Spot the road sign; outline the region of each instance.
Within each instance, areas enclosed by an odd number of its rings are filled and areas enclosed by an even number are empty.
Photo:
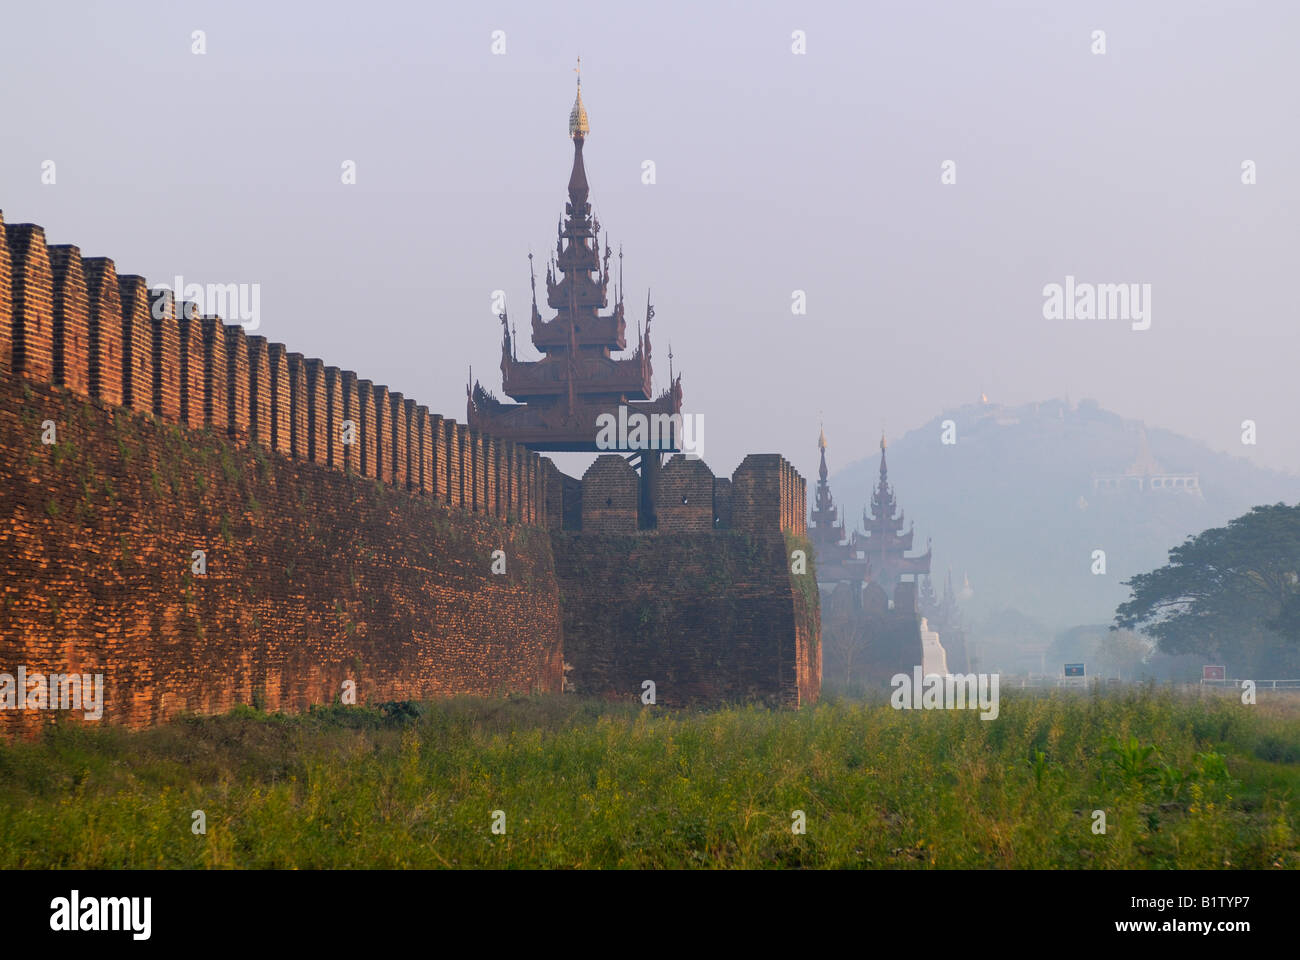
[[[1085,663],[1068,663],[1064,665],[1064,677],[1085,677]]]
[[[1221,681],[1226,679],[1226,667],[1222,665],[1204,665],[1202,680],[1216,680]]]

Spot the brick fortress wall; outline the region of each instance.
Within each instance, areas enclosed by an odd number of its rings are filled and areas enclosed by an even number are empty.
[[[577,692],[615,697],[640,696],[645,679],[655,682],[657,703],[672,705],[757,700],[783,707],[815,702],[821,687],[820,611],[811,544],[806,537],[805,480],[779,455],[749,455],[728,478],[717,478],[702,460],[676,455],[662,468],[654,494],[656,527],[640,530],[638,475],[622,456],[599,455],[579,481],[561,474],[548,460],[544,486],[561,594],[568,682]]]
[[[442,438],[457,425],[381,386],[357,404],[357,374],[327,367],[180,302],[72,246],[48,246],[40,226],[5,224],[0,214],[0,510],[0,671],[104,673],[108,722],[155,723],[183,711],[218,712],[243,702],[290,709],[337,700],[344,679],[356,680],[360,702],[454,694],[560,689],[562,664],[557,591],[541,491],[529,495],[545,472],[532,452],[481,442],[453,461]],[[53,712],[3,710],[0,731],[48,723]],[[506,573],[491,573],[492,551],[506,552]],[[206,575],[192,572],[192,551],[205,550]],[[57,444],[42,443],[45,421],[53,422]],[[366,476],[360,476],[362,438],[369,442]],[[460,470],[480,479],[479,495],[460,475]],[[346,419],[354,420],[352,445],[343,436]]]
[[[475,516],[381,484],[114,408],[105,408],[49,386],[0,378],[0,511],[8,520],[0,535],[0,671],[103,673],[106,687],[105,721],[141,725],[165,720],[180,711],[220,712],[242,703],[289,710],[337,700],[345,679],[357,682],[357,702],[559,689],[561,673],[559,602],[548,535],[537,528]],[[50,712],[0,710],[0,730],[49,722]],[[58,445],[41,443],[42,422],[57,424]],[[505,551],[505,574],[491,573],[492,551]],[[205,573],[194,573],[194,550],[205,551]]]
[[[0,532],[0,670],[105,673],[108,720],[136,725],[159,722],[181,711],[217,712],[243,702],[290,709],[337,699],[343,680],[357,680],[359,702],[453,694],[560,688],[564,647],[574,650],[579,689],[638,696],[642,679],[664,678],[664,704],[756,698],[789,705],[815,700],[820,684],[817,609],[790,568],[790,552],[804,543],[804,479],[779,455],[748,456],[731,478],[715,478],[703,463],[676,457],[664,469],[655,499],[659,531],[638,531],[637,474],[618,456],[599,457],[582,481],[560,475],[549,459],[436,414],[395,391],[227,324],[72,246],[49,247],[38,225],[5,225],[0,214],[0,496],[8,523]],[[656,603],[693,612],[647,619],[626,644],[611,616],[642,608],[645,584],[653,584]],[[52,713],[0,711],[0,731],[48,721]],[[611,557],[610,574],[585,574],[585,557]],[[492,550],[506,552],[506,574],[490,573]],[[206,574],[191,571],[193,550],[206,551]],[[41,443],[44,422],[54,421],[58,443]]]
[[[729,530],[707,533],[616,535],[558,531],[553,536],[556,569],[560,587],[568,683],[579,693],[622,698],[641,696],[643,680],[654,681],[657,703],[671,706],[751,700],[792,708],[816,701],[821,683],[820,614],[812,565],[804,576],[791,573],[790,554],[797,548],[812,556],[808,541],[789,535]]]

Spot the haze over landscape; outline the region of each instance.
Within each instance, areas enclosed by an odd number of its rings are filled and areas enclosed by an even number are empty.
[[[1300,438],[1285,419],[1297,401],[1292,352],[1281,348],[1295,326],[1290,284],[1297,206],[1296,88],[1287,80],[1300,11],[1283,3],[1239,11],[1231,4],[1096,4],[1069,10],[1035,4],[890,6],[851,15],[831,6],[745,5],[745,16],[669,3],[635,21],[604,17],[601,4],[574,4],[562,15],[524,3],[447,11],[381,4],[363,19],[343,3],[296,10],[241,3],[187,6],[145,3],[71,19],[32,5],[7,13],[15,44],[0,64],[6,88],[26,92],[8,105],[0,166],[8,222],[43,222],[52,243],[73,241],[151,279],[261,284],[261,334],[361,370],[450,416],[462,415],[467,373],[498,386],[499,331],[491,296],[504,290],[513,320],[527,319],[528,252],[547,257],[571,158],[565,123],[579,53],[592,128],[586,159],[596,213],[622,253],[630,318],[640,317],[652,287],[657,389],[667,384],[669,343],[688,409],[706,418],[705,460],[727,473],[748,450],[781,451],[814,481],[819,418],[831,440],[835,490],[853,520],[873,475],[881,429],[894,436],[900,501],[935,543],[937,567],[971,573],[977,611],[1013,605],[1056,625],[1105,619],[1123,575],[1153,566],[1184,536],[1263,500],[1297,499],[1297,482],[1236,463],[1295,474]],[[1149,427],[1153,452],[1205,477],[1205,503],[1138,522],[1076,507],[1091,471],[1132,460],[1129,428],[1055,434],[1049,453],[1029,423],[996,433],[962,431],[956,448],[939,446],[937,422],[982,394],[1013,408],[1073,395]],[[1127,320],[1044,320],[1043,287],[1070,276],[1094,283],[1151,283],[1151,329],[1134,331]],[[1122,544],[1103,583],[1074,554],[1102,533]],[[590,457],[559,456],[560,467],[578,475]],[[1240,443],[1244,419],[1257,421],[1258,443]],[[340,164],[356,161],[356,184],[341,184]],[[40,181],[45,160],[57,161],[57,184]],[[202,29],[207,53],[191,53],[191,32]],[[1242,184],[1245,160],[1257,164],[1258,183]],[[1090,50],[1096,29],[1107,33],[1104,56]],[[957,182],[941,184],[941,163],[952,160]],[[807,314],[791,313],[796,290],[806,294]],[[804,31],[807,53],[792,52],[794,31]]]
[[[950,567],[958,590],[968,578],[970,593],[961,605],[975,626],[1010,608],[1042,623],[1044,636],[1073,626],[1109,623],[1117,605],[1129,595],[1121,580],[1164,564],[1169,549],[1208,527],[1221,525],[1258,504],[1300,500],[1300,478],[1253,465],[1166,430],[1147,429],[1147,445],[1156,462],[1170,473],[1198,475],[1200,495],[1178,490],[1137,495],[1093,489],[1093,475],[1122,476],[1142,454],[1142,425],[1101,408],[1096,401],[1058,399],[1015,407],[979,402],[948,410],[888,446],[889,475],[907,517],[916,523],[916,549],[924,552],[926,537],[934,538],[933,574],[938,592]],[[850,522],[859,517],[878,478],[879,455],[874,453],[834,471],[830,485]],[[1092,573],[1092,551],[1106,550],[1106,575]],[[947,446],[939,442],[945,420],[953,422],[958,442]]]

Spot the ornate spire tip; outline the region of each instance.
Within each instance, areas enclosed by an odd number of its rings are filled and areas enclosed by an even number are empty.
[[[572,139],[585,139],[589,131],[588,116],[581,95],[580,56],[575,71],[578,75],[577,80],[577,92],[575,102],[570,114],[569,125],[569,132]]]

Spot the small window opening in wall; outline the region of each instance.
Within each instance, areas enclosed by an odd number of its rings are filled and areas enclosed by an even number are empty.
[[[682,499],[682,503],[684,504],[688,504],[688,497],[683,495]]]
[[[606,499],[606,505],[608,506],[612,506],[612,498],[608,497]]]

